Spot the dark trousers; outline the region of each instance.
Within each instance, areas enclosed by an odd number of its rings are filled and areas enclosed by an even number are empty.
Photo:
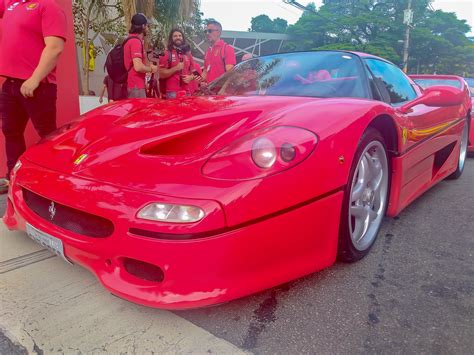
[[[2,123],[2,131],[5,137],[5,144],[7,160],[8,178],[16,162],[26,149],[24,134],[25,129],[29,119],[31,119],[35,129],[41,138],[56,130],[56,109],[57,87],[55,84],[47,83],[41,83],[39,87],[35,90],[33,98],[24,98],[20,91],[21,86],[25,80],[7,78],[2,87],[2,91],[0,94],[0,103]]]

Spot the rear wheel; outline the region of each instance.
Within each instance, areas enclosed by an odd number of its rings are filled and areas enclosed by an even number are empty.
[[[458,179],[462,174],[465,166],[465,162],[467,154],[468,141],[469,137],[469,122],[467,119],[461,136],[460,151],[458,159],[458,162],[456,171],[449,176],[448,175],[448,179]]]
[[[348,262],[353,262],[362,258],[367,254],[374,243],[379,231],[387,208],[389,187],[389,163],[384,139],[378,130],[369,128],[361,138],[351,169],[350,176],[346,187],[341,217],[338,255],[341,260]]]

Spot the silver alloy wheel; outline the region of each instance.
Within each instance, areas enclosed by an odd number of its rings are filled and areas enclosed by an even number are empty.
[[[387,202],[388,190],[388,165],[386,152],[383,144],[379,141],[375,140],[368,144],[361,155],[354,174],[350,191],[349,218],[349,229],[352,242],[355,248],[360,251],[363,251],[370,247],[376,237],[383,218]]]
[[[458,165],[458,171],[462,171],[464,166],[467,153],[469,127],[467,121],[462,132],[462,133],[460,149],[460,153]]]

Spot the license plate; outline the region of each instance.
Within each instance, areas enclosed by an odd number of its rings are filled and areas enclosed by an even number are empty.
[[[45,247],[57,255],[61,257],[70,264],[70,261],[65,257],[63,244],[61,240],[42,231],[41,231],[27,223],[26,224],[26,232],[29,237],[41,245]]]

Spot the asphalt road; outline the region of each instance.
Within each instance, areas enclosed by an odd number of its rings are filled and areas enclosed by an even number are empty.
[[[441,182],[412,204],[395,219],[386,219],[372,252],[363,260],[354,264],[338,263],[328,269],[265,292],[218,306],[174,313],[244,350],[259,354],[315,353],[320,354],[404,353],[461,354],[474,353],[474,158],[467,160],[465,173],[459,180]],[[7,346],[13,346],[0,332],[0,352],[10,353]],[[0,206],[4,203],[4,195],[0,200]],[[20,354],[25,349],[16,348]]]

